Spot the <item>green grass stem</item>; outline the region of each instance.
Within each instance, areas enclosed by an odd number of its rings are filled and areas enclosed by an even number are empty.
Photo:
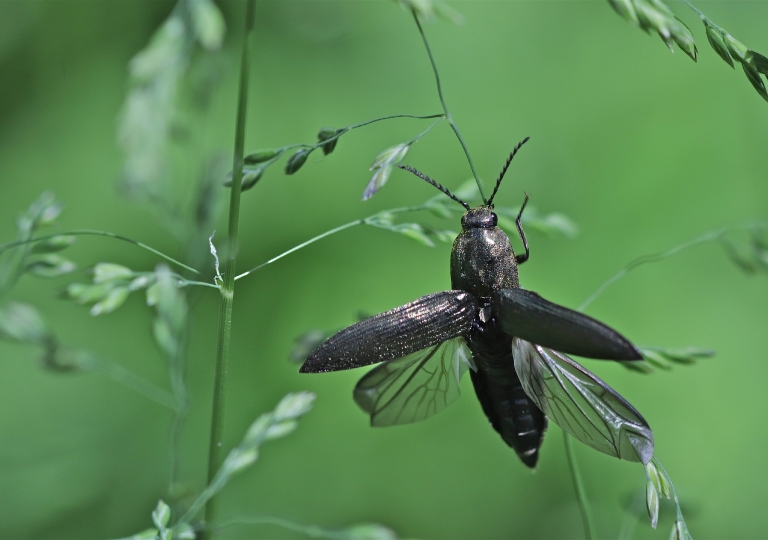
[[[415,10],[412,10],[412,15],[417,26],[433,69],[438,93],[445,115],[458,139],[463,149],[471,169],[474,178],[476,182],[482,199],[485,203],[487,200],[473,161],[470,154],[467,146],[460,132],[449,111],[443,95],[440,75],[429,44],[417,14]]]
[[[571,437],[563,430],[563,438],[570,471],[581,515],[585,536],[589,540],[594,540],[596,537],[594,524],[588,500],[576,459]]]
[[[96,373],[102,374],[115,382],[133,390],[154,401],[172,410],[177,411],[179,406],[173,395],[149,382],[118,364],[104,360],[92,355],[88,355],[86,360],[83,364],[84,369]]]
[[[354,226],[366,224],[367,221],[380,214],[393,214],[426,210],[428,209],[426,205],[420,205],[409,207],[401,207],[383,211],[361,219],[355,220],[320,234],[282,253],[235,277],[235,280],[239,280],[264,267],[284,257],[325,238]]]
[[[54,234],[32,238],[27,240],[20,240],[0,245],[0,254],[9,249],[23,245],[36,243],[60,236],[79,236],[84,235],[108,237],[130,243],[148,251],[179,267],[198,275],[204,275],[200,271],[177,260],[143,243],[127,237],[106,231],[82,229],[80,230],[66,231]]]
[[[306,536],[310,538],[320,538],[332,540],[350,540],[350,533],[344,529],[328,529],[312,525],[306,525],[275,516],[249,516],[245,517],[233,518],[216,524],[215,528],[217,531],[229,527],[237,525],[274,525]]]
[[[245,28],[241,58],[239,90],[232,175],[232,186],[230,192],[227,247],[224,265],[224,280],[220,289],[221,294],[215,371],[215,375],[207,477],[210,484],[222,462],[223,430],[227,372],[231,333],[238,240],[246,116],[248,96],[249,66],[248,48],[253,29],[255,0],[248,0],[246,5]],[[205,518],[207,522],[215,522],[217,497],[213,496],[207,503],[205,510]]]

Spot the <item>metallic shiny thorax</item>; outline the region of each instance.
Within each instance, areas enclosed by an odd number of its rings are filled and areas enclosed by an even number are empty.
[[[455,240],[451,254],[451,273],[452,289],[467,291],[478,297],[492,297],[493,291],[519,287],[518,270],[513,249],[506,233],[497,227],[497,217],[490,206],[480,206],[466,212],[462,218],[462,231]]]

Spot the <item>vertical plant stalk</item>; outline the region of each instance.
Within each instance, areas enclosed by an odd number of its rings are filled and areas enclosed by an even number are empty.
[[[176,406],[175,414],[172,422],[170,439],[171,459],[170,484],[170,493],[176,494],[181,482],[180,477],[182,442],[181,438],[183,427],[188,417],[189,411],[189,402],[186,384],[186,362],[185,358],[186,346],[186,334],[181,339],[179,349],[173,357],[168,359],[168,367],[170,383]],[[174,509],[178,510],[177,505],[178,501],[174,501]],[[190,325],[187,320],[187,330]]]
[[[222,461],[222,440],[227,371],[231,331],[236,269],[236,260],[238,244],[239,217],[242,179],[246,112],[247,108],[249,69],[248,47],[253,29],[255,0],[247,0],[245,23],[245,32],[241,57],[240,79],[237,114],[228,225],[228,236],[224,267],[224,281],[220,284],[221,299],[220,303],[214,389],[207,478],[210,485]],[[212,497],[206,505],[205,519],[208,523],[215,521],[216,511],[216,497]]]
[[[487,202],[482,185],[467,146],[454,121],[449,111],[443,95],[440,77],[436,63],[416,11],[412,9],[412,14],[421,36],[434,72],[438,94],[447,120],[448,120],[463,149],[482,198],[484,202]]]
[[[576,460],[571,438],[567,433],[563,432],[564,442],[566,453],[579,507],[584,529],[585,537],[590,540],[596,539],[596,536],[591,511],[584,486]]]

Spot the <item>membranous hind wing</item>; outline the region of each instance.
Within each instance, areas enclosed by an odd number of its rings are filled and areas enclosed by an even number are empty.
[[[373,369],[360,380],[354,389],[354,398],[357,404],[370,415],[372,426],[380,427],[418,422],[438,413],[454,401],[460,396],[460,380],[469,367],[474,369],[471,353],[462,337],[457,337],[440,344],[382,364]]]
[[[496,292],[492,301],[493,309],[503,330],[508,334],[536,344],[569,354],[598,359],[625,360],[642,360],[641,354],[629,341],[615,330],[592,318],[578,312],[548,301],[536,293],[522,289],[505,289]]]
[[[653,434],[646,421],[637,410],[605,383],[564,354],[528,342],[514,337],[512,344],[515,368],[526,393],[548,417],[566,432],[585,444],[603,453],[629,461],[637,461],[647,464],[653,456],[654,449]]]
[[[477,302],[473,295],[462,291],[445,291],[425,296],[407,304],[361,321],[339,332],[328,339],[309,356],[300,369],[301,373],[312,373],[344,370],[396,359],[433,346],[469,332],[478,312]]]

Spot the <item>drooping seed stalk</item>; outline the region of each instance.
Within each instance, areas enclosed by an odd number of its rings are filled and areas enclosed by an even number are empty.
[[[235,282],[239,219],[244,150],[245,127],[248,93],[249,66],[248,47],[253,28],[255,0],[247,0],[245,23],[245,32],[241,57],[240,78],[231,187],[230,194],[227,247],[225,256],[223,281],[220,287],[221,297],[220,304],[213,401],[212,417],[209,447],[208,474],[208,484],[212,481],[222,462],[223,426],[227,371],[230,343]],[[216,497],[212,497],[206,505],[205,519],[208,523],[216,520]]]
[[[143,243],[127,237],[106,231],[79,229],[68,231],[60,232],[53,234],[31,238],[27,240],[19,240],[0,245],[0,254],[9,249],[23,245],[32,244],[61,236],[70,236],[87,235],[107,237],[119,240],[133,244],[154,254],[184,269],[199,275],[203,274],[199,271]]]
[[[426,37],[415,10],[411,11],[417,26],[433,69],[438,93],[445,115],[458,139],[463,149],[482,198],[484,202],[487,202],[482,185],[467,146],[454,121],[449,111],[443,95],[441,81],[438,69]]]

